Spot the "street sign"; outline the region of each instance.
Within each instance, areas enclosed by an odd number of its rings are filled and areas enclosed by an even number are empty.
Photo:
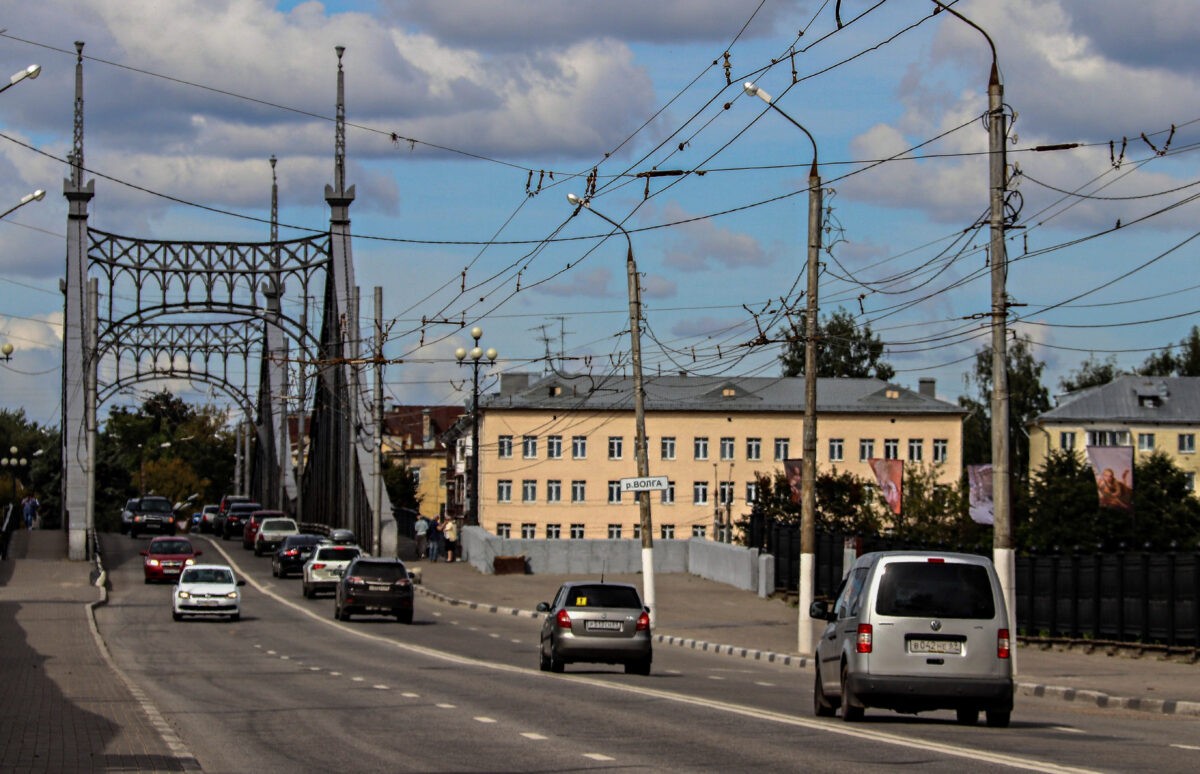
[[[635,492],[657,490],[667,490],[669,487],[668,477],[664,476],[653,476],[655,477],[633,478],[624,478],[620,479],[621,492]]]

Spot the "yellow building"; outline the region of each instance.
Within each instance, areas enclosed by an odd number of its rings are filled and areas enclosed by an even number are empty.
[[[393,465],[406,464],[416,478],[419,509],[422,514],[436,516],[446,512],[447,478],[447,452],[443,435],[465,411],[461,406],[402,406],[396,405],[384,413],[382,442],[384,457]]]
[[[1137,457],[1144,457],[1156,451],[1166,453],[1187,476],[1190,488],[1194,493],[1196,474],[1200,467],[1196,451],[1196,439],[1200,426],[1200,377],[1146,377],[1130,375],[1119,377],[1111,382],[1071,393],[1061,399],[1057,407],[1037,417],[1028,427],[1030,444],[1029,473],[1034,474],[1043,466],[1049,451],[1074,450],[1083,455],[1089,446],[1133,446]]]
[[[529,374],[505,375],[499,393],[480,397],[480,525],[495,534],[517,538],[637,538],[639,513],[635,495],[621,492],[620,479],[636,477],[635,432],[631,378],[618,376],[554,375],[534,380]],[[736,522],[748,512],[755,495],[755,476],[782,472],[784,460],[801,458],[804,408],[804,378],[655,376],[645,378],[649,474],[668,477],[670,489],[650,493],[655,537],[714,537],[717,517]],[[925,465],[940,463],[943,483],[956,484],[962,472],[962,408],[934,397],[934,380],[923,378],[918,392],[874,379],[820,379],[818,383],[818,470],[843,470],[873,481],[867,459],[884,457]],[[469,429],[457,446],[469,454]]]

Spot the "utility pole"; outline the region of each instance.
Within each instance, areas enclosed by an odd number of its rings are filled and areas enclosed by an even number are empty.
[[[384,372],[383,349],[383,291],[381,286],[375,286],[374,292],[375,332],[374,361],[373,425],[374,429],[372,454],[373,502],[372,510],[373,554],[380,557],[382,549],[381,532],[382,527],[383,479],[382,463],[383,451],[383,380]]]

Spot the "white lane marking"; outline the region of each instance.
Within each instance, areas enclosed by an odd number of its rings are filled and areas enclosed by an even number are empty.
[[[665,674],[679,675],[683,673],[679,670],[665,670]]]
[[[307,668],[310,670],[308,671],[318,672],[316,671],[321,671],[321,667],[317,666],[311,666]]]
[[[265,652],[269,655],[275,655],[278,653],[274,650],[268,650]]]
[[[341,676],[342,673],[337,671],[332,671],[328,673],[332,676],[336,677]]]
[[[598,753],[584,753],[583,757],[598,761],[611,761],[615,760],[614,758],[609,756]]]
[[[522,641],[519,639],[513,639],[509,641],[513,644],[521,644]]]
[[[419,698],[419,694],[412,692],[403,692],[401,695],[406,698]]]
[[[492,724],[497,722],[496,720],[490,717],[482,716],[478,716],[473,718],[477,722],[485,724]]]
[[[710,675],[709,674],[708,679],[718,681],[722,681],[726,679],[722,676],[714,675]]]
[[[257,649],[262,649],[263,646],[260,644],[254,644],[254,646],[253,647]]]
[[[1052,730],[1060,731],[1066,733],[1084,734],[1088,732],[1073,727],[1065,726],[1051,726]]]
[[[1200,750],[1200,746],[1183,744],[1177,743],[1173,743],[1168,746],[1176,748],[1188,750]]]
[[[282,660],[290,660],[290,657],[286,655],[281,655],[280,658]]]
[[[372,686],[374,689],[383,690],[389,690],[388,686],[384,684],[376,684]]]
[[[439,703],[434,706],[439,708],[446,709],[452,709],[456,708],[456,705],[448,703]]]
[[[548,737],[538,733],[534,732],[521,732],[520,735],[521,736],[528,739],[537,741],[546,740]]]
[[[756,681],[755,684],[756,685],[764,687],[775,687],[776,685],[775,683],[763,681]]]
[[[489,633],[488,637],[497,639],[501,636],[500,635],[496,633]]]

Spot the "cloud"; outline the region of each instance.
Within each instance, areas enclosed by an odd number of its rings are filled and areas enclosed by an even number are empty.
[[[743,269],[768,267],[774,263],[775,256],[764,248],[755,237],[718,226],[714,221],[706,219],[682,224],[674,228],[668,245],[664,251],[664,264],[669,267],[689,271],[704,270],[712,268]],[[674,203],[663,208],[662,217],[667,221],[685,221],[693,215]]]
[[[650,299],[662,299],[675,297],[678,293],[678,284],[673,280],[658,274],[647,274],[642,277],[641,284],[643,298]]]
[[[563,297],[603,297],[608,296],[614,291],[608,287],[613,278],[613,274],[608,268],[597,268],[587,271],[574,269],[557,279],[548,283],[536,286],[535,291],[545,295]]]

